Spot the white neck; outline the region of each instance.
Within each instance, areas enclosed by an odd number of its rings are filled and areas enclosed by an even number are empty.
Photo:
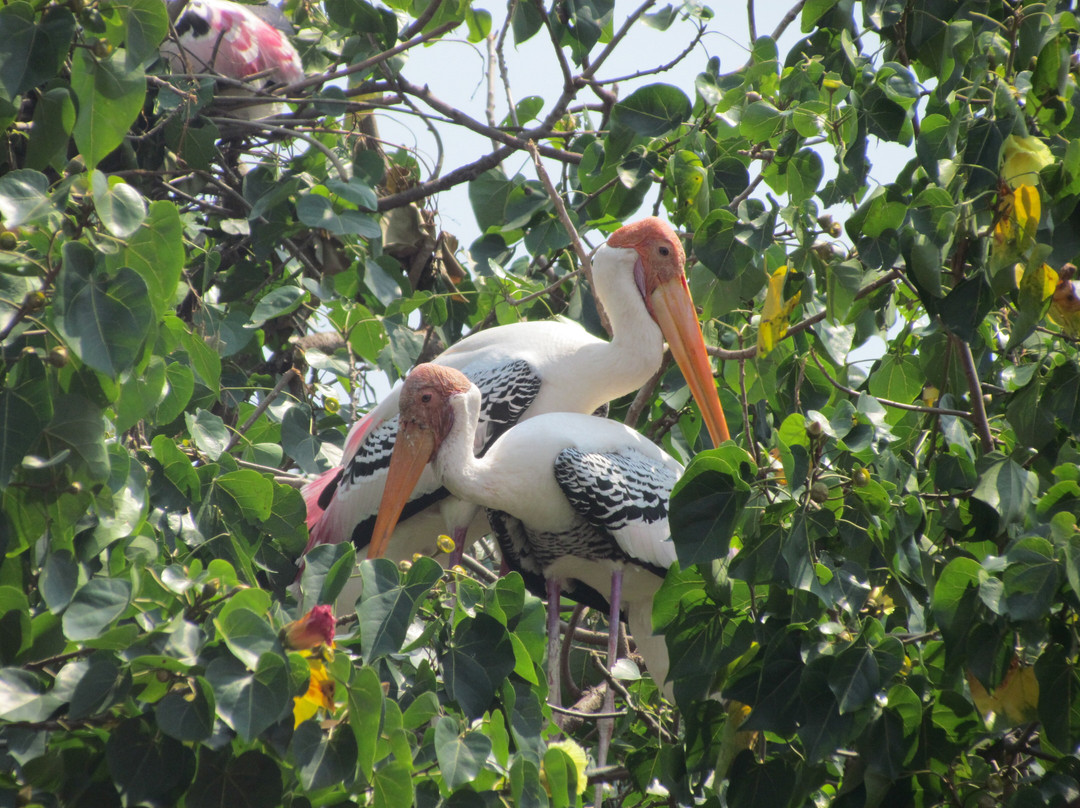
[[[440,480],[455,496],[483,507],[499,508],[499,503],[491,498],[484,483],[486,464],[483,458],[477,458],[474,454],[474,442],[479,419],[481,396],[477,388],[473,385],[463,394],[452,396],[449,400],[454,420],[437,453],[433,462],[436,473]]]
[[[606,311],[613,333],[612,340],[583,347],[574,358],[574,371],[596,394],[596,406],[634,391],[643,386],[661,365],[665,339],[649,312],[634,279],[634,269],[638,256],[634,249],[603,247],[597,252],[593,262],[594,294]]]

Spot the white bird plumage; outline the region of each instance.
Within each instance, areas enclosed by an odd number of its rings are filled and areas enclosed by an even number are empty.
[[[528,322],[492,328],[470,336],[440,354],[433,362],[458,369],[474,380],[481,374],[497,374],[512,363],[523,363],[535,377],[528,393],[504,389],[500,394],[521,399],[525,407],[501,428],[550,412],[591,413],[608,401],[636,390],[661,366],[665,336],[695,396],[715,442],[727,439],[727,429],[683,270],[685,255],[676,233],[660,219],[648,218],[619,229],[597,253],[593,263],[594,291],[608,315],[614,333],[610,342],[594,337],[578,325],[564,321]],[[386,425],[398,414],[400,385],[353,427],[346,441],[342,466],[324,473],[304,489],[311,535],[308,547],[352,539],[359,548],[367,545],[383,490],[390,444],[384,442]],[[421,509],[422,497],[432,497],[440,486],[431,470],[425,470],[414,493],[413,504],[384,547],[374,552],[398,560],[411,558],[416,552],[431,552],[438,534],[448,529],[459,546],[475,539],[487,529],[475,506],[448,499]],[[486,421],[481,418],[475,452],[489,439]]]

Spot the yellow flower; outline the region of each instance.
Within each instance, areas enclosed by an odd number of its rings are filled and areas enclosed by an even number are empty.
[[[437,547],[441,552],[449,554],[453,552],[455,548],[455,541],[448,535],[442,534],[437,537]]]
[[[1024,183],[1032,184],[1037,182],[1040,170],[1053,162],[1053,157],[1047,145],[1039,137],[1010,135],[1006,138],[1002,148],[1002,166],[1001,173],[1002,179],[1013,189]]]
[[[1014,249],[1016,255],[1024,252],[1034,241],[1041,216],[1041,198],[1035,186],[1025,182],[1017,185],[1013,191],[1001,194],[997,209],[997,221],[994,228],[994,246],[996,252],[999,248]]]
[[[302,722],[316,715],[320,707],[331,714],[335,708],[334,695],[335,685],[322,659],[314,656],[308,659],[310,671],[309,685],[307,692],[301,696],[294,697],[294,728],[299,726]]]
[[[801,298],[801,291],[796,293],[791,299],[783,301],[784,282],[789,268],[785,265],[780,267],[771,275],[760,319],[757,343],[758,356],[763,357],[768,355],[787,332],[791,314]]]

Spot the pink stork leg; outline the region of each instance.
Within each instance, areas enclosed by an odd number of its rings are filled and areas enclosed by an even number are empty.
[[[618,640],[621,609],[622,567],[616,567],[612,574],[610,599],[608,650],[608,669],[612,674],[617,658]],[[608,752],[614,729],[614,718],[602,718],[599,722],[599,745],[597,759],[598,767],[602,768],[606,765]],[[608,715],[614,711],[614,689],[608,684],[601,712]],[[600,808],[602,801],[603,784],[598,782],[594,794],[595,808]]]
[[[450,538],[454,540],[454,549],[450,551],[450,559],[446,565],[448,569],[452,569],[461,563],[461,558],[465,553],[465,539],[469,534],[469,526],[465,524],[465,527],[455,527],[450,533]]]
[[[546,583],[548,605],[547,620],[548,643],[547,650],[547,668],[548,702],[556,706],[561,706],[560,649],[560,636],[559,607],[561,595],[561,584],[558,578],[547,578]]]

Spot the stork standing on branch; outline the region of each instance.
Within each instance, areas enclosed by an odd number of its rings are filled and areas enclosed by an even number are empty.
[[[658,686],[664,686],[669,665],[664,639],[652,634],[652,600],[676,555],[668,527],[668,500],[683,469],[678,462],[637,432],[615,421],[573,413],[547,413],[517,424],[494,442],[481,458],[473,452],[482,403],[481,392],[463,374],[451,368],[428,364],[416,367],[405,381],[400,397],[400,424],[368,557],[380,556],[416,483],[432,464],[435,478],[461,499],[484,507],[508,567],[521,573],[532,592],[548,594],[548,680],[557,689],[558,603],[561,592],[584,603],[609,607],[608,665],[614,665],[620,616],[625,608],[630,629]],[[611,729],[610,722],[602,722],[598,763],[604,766]],[[614,695],[609,687],[603,710],[611,713]]]
[[[438,356],[433,363],[461,370],[480,390],[481,400],[472,451],[481,453],[502,433],[520,421],[549,412],[592,413],[607,402],[638,389],[661,367],[665,338],[701,410],[714,444],[730,438],[684,271],[685,253],[675,230],[658,218],[647,218],[618,229],[593,258],[593,291],[609,317],[613,333],[610,342],[591,335],[575,323],[556,321],[518,323],[489,329],[465,338]],[[310,534],[307,551],[318,544],[350,540],[359,548],[368,547],[397,434],[400,386],[353,426],[346,440],[342,465],[326,472],[304,488]],[[457,553],[488,530],[475,505],[450,496],[430,467],[422,467],[419,480],[404,507],[401,521],[377,552],[395,560],[410,559],[416,552],[430,552],[439,533],[450,532]]]

